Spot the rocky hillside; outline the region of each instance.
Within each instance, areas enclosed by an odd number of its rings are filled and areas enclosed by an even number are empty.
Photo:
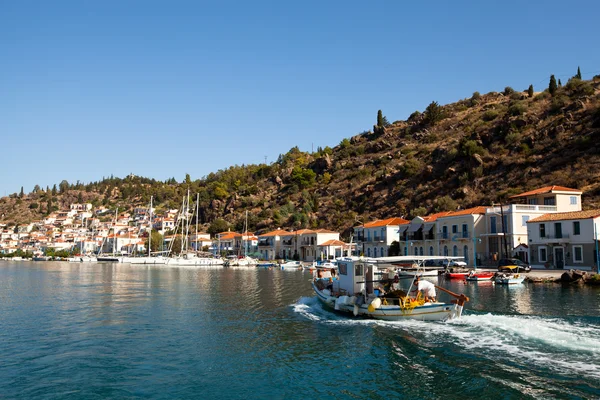
[[[414,112],[407,120],[390,123],[380,114],[373,130],[345,139],[335,148],[320,149],[314,153],[305,153],[293,148],[271,165],[234,166],[211,174],[202,180],[192,180],[188,175],[182,183],[171,180],[163,182],[141,177],[113,178],[87,184],[62,182],[56,188],[37,188],[31,193],[19,193],[0,199],[0,222],[11,224],[21,224],[41,218],[50,211],[77,201],[91,201],[96,205],[122,209],[148,205],[151,194],[160,209],[179,208],[182,197],[189,188],[193,200],[199,192],[200,202],[199,223],[211,232],[226,228],[242,230],[245,212],[249,211],[249,229],[258,231],[279,227],[290,229],[305,227],[335,229],[348,234],[350,227],[361,221],[394,216],[410,217],[438,211],[505,201],[510,195],[541,186],[558,185],[582,189],[585,209],[600,208],[600,75],[589,81],[574,78],[554,92],[515,91],[508,86],[502,93],[475,94],[470,98],[442,106],[432,102],[424,112]]]

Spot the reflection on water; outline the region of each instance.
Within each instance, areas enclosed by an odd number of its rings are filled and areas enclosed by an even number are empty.
[[[324,309],[311,292],[309,272],[256,268],[197,268],[112,264],[21,263],[17,266],[0,263],[0,385],[6,398],[76,397],[81,398],[193,398],[201,396],[224,398],[407,398],[475,397],[480,398],[520,398],[525,394],[538,398],[600,397],[600,308],[600,289],[551,285],[497,286],[483,282],[440,281],[441,285],[471,297],[462,319],[443,324],[417,321],[389,322],[349,318]]]

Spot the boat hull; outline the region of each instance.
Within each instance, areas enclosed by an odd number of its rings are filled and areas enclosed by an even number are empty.
[[[444,321],[461,317],[463,307],[454,303],[427,303],[417,306],[404,308],[398,305],[382,305],[369,311],[369,304],[363,304],[357,305],[355,301],[356,297],[342,296],[333,296],[329,294],[327,290],[319,290],[313,282],[312,286],[320,302],[333,310],[356,316],[388,321],[416,320],[429,321]]]

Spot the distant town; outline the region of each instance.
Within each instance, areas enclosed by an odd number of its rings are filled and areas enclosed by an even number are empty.
[[[340,240],[340,233],[324,229],[276,230],[258,234],[247,232],[222,232],[215,235],[197,231],[191,225],[192,213],[185,210],[169,210],[157,216],[151,208],[135,208],[132,213],[120,213],[101,207],[94,209],[91,203],[71,204],[69,209],[56,211],[39,221],[16,227],[0,226],[0,255],[5,258],[14,257],[24,258],[44,256],[66,257],[82,254],[115,254],[132,256],[148,254],[148,238],[151,230],[161,234],[159,249],[152,249],[154,253],[192,251],[198,253],[209,253],[217,257],[252,255],[262,260],[290,259],[311,262],[353,255],[361,255],[374,258],[399,255],[463,257],[468,266],[493,266],[502,258],[517,258],[539,269],[567,269],[596,270],[598,266],[598,247],[600,220],[600,210],[582,211],[581,190],[559,186],[548,186],[512,196],[510,204],[496,204],[415,217],[411,220],[398,217],[372,221],[358,221],[349,242]],[[179,236],[180,244],[174,250],[173,243]],[[100,222],[112,214],[110,221]]]

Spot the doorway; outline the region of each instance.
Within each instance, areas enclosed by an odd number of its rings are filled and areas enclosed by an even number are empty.
[[[554,255],[555,265],[557,269],[564,269],[564,251],[562,247],[555,247],[554,250]]]

